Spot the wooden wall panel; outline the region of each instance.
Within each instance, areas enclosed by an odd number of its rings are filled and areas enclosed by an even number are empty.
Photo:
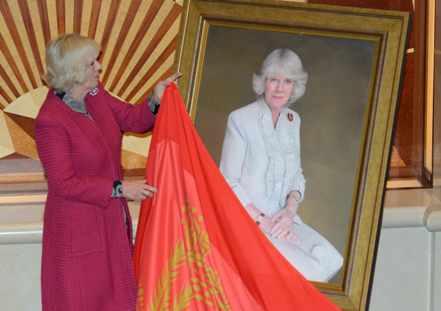
[[[29,42],[32,53],[33,58],[37,65],[39,75],[42,75],[44,72],[41,55],[39,54],[39,50],[36,36],[37,34],[34,28],[32,21],[29,7],[26,1],[18,1],[19,9],[20,7],[20,12],[22,16],[23,24],[25,28],[27,36],[25,40]]]
[[[133,55],[139,50],[143,38],[145,38],[150,26],[155,18],[157,13],[160,9],[164,1],[165,0],[153,0],[145,16],[136,33],[134,40],[130,43],[130,47],[124,57],[122,57],[123,61],[116,73],[116,76],[110,86],[110,90],[114,91],[118,82],[122,80],[122,75],[125,69],[128,68],[129,63],[132,59]]]
[[[161,25],[150,42],[148,46],[144,51],[143,55],[141,56],[140,60],[132,71],[128,79],[123,83],[122,89],[128,89],[129,85],[137,76],[141,74],[142,65],[146,62],[167,32],[173,23],[177,18],[181,11],[181,6],[175,5],[163,21]],[[133,97],[133,90],[128,97],[129,102]],[[141,86],[137,84],[134,89],[135,90]]]
[[[41,26],[43,30],[44,38],[44,46],[48,45],[47,44],[50,40],[50,28],[48,14],[48,9],[47,5],[46,0],[38,0],[40,1],[36,1],[38,9],[39,19]]]
[[[114,45],[113,51],[111,53],[110,59],[107,63],[107,69],[102,79],[103,83],[106,83],[110,72],[112,69],[118,56],[122,46],[125,38],[128,34],[124,32],[125,29],[129,29],[131,24],[133,21],[139,8],[142,1],[139,0],[132,1],[128,10],[127,14],[125,14],[124,20],[121,27],[121,31],[119,32],[118,36]]]
[[[57,15],[56,13],[57,21],[58,33],[63,34],[61,33],[65,33],[66,29],[65,31],[65,1],[63,0],[57,0],[56,3],[56,9]]]
[[[7,1],[0,1],[0,12],[3,17],[6,27],[6,28],[10,35],[10,37],[14,46],[18,52],[18,56],[21,62],[23,63],[25,72],[21,72],[20,74],[25,74],[30,82],[33,88],[37,88],[37,83],[30,64],[29,58],[26,53],[24,43],[20,38],[19,29],[20,23],[16,23],[13,16],[9,5]],[[4,49],[7,50],[6,46]],[[15,12],[16,14],[19,12]]]
[[[102,49],[101,59],[103,70],[102,81],[107,89],[120,98],[137,102],[144,99],[158,80],[167,77],[171,74],[175,55],[179,19],[182,7],[172,0],[96,0],[92,1],[76,0],[0,0],[0,118],[10,120],[7,133],[0,134],[0,141],[20,136],[18,132],[31,134],[32,124],[36,109],[41,103],[47,90],[41,78],[45,71],[45,48],[49,41],[66,32],[77,32],[96,40]],[[31,149],[17,148],[11,154],[28,157],[36,157],[35,147],[30,143]],[[7,154],[2,153],[2,157],[7,158]],[[125,160],[126,165],[134,166]],[[21,128],[25,123],[27,128]]]
[[[21,62],[16,62],[16,57],[14,58],[11,54],[15,52],[11,52],[10,48],[7,44],[1,33],[0,34],[0,47],[2,59],[1,62],[6,62],[12,69],[14,76],[17,78],[18,82],[18,86],[20,86],[22,90],[22,93],[24,93],[31,90],[33,88],[29,86],[31,85],[27,85],[23,76],[22,73],[24,71],[24,67],[20,68],[19,69],[19,65],[23,66]]]
[[[90,18],[90,20],[88,32],[88,37],[92,38],[96,38],[96,32],[97,30],[99,13],[101,10],[102,1],[100,0],[95,0],[97,1],[93,1]]]

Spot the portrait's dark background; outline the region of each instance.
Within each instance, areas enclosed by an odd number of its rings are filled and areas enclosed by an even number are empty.
[[[252,102],[255,98],[252,88],[252,74],[258,72],[265,57],[275,48],[290,48],[299,55],[309,76],[305,95],[290,107],[302,117],[301,137],[302,161],[306,183],[305,199],[301,206],[300,214],[305,222],[311,225],[330,240],[340,252],[344,253],[348,241],[352,202],[357,169],[359,164],[364,119],[368,106],[369,85],[375,53],[375,43],[364,40],[286,33],[211,26],[209,31],[195,121],[198,130],[215,161],[219,163],[227,117],[231,111]]]

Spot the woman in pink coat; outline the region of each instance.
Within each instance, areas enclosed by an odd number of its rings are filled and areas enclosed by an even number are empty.
[[[151,109],[154,100],[138,105],[130,105],[111,96],[98,82],[101,66],[98,61],[99,47],[95,41],[76,34],[67,34],[51,42],[46,51],[47,72],[46,79],[50,89],[36,120],[36,142],[48,183],[48,193],[44,216],[41,286],[43,311],[135,311],[136,285],[132,263],[132,225],[126,199],[141,200],[152,195],[157,190],[143,181],[124,181],[120,164],[122,132],[144,132],[152,128],[155,119]],[[168,80],[157,84],[154,97],[158,103]]]

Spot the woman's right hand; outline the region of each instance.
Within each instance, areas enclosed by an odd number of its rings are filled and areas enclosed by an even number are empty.
[[[156,188],[146,183],[145,180],[134,180],[132,181],[122,181],[122,193],[123,197],[129,200],[130,200],[140,201],[145,199],[148,197],[152,197],[153,195],[157,190]]]

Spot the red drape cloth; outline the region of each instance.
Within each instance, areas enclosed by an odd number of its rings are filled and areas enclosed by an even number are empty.
[[[166,88],[156,123],[150,148],[146,171],[146,181],[159,189],[152,199],[145,200],[142,204],[136,239],[134,260],[139,289],[137,310],[239,310],[250,311],[267,310],[288,311],[340,310],[309,282],[302,277],[278,252],[250,218],[224,179],[199,137],[187,113],[182,99],[175,84]]]

